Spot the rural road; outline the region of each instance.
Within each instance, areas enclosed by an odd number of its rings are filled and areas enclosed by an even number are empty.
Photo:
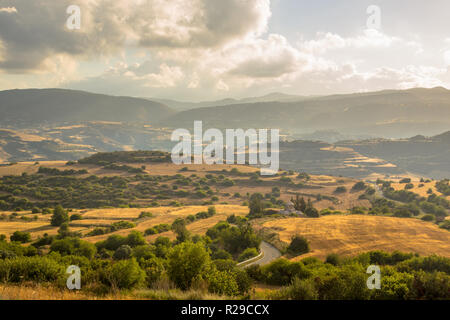
[[[266,242],[262,241],[260,247],[261,252],[263,253],[263,257],[260,259],[245,265],[245,267],[248,267],[252,265],[262,265],[267,264],[280,257],[281,255],[280,251],[270,244]]]

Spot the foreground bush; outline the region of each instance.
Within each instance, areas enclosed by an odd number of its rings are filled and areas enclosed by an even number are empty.
[[[185,242],[174,247],[170,252],[168,258],[168,273],[169,277],[177,286],[183,290],[189,289],[194,279],[200,279],[206,276],[210,263],[210,257],[202,243],[197,243]]]
[[[104,283],[110,286],[114,289],[131,289],[143,285],[146,277],[145,272],[141,269],[139,265],[134,258],[130,260],[122,260],[115,263],[109,266],[104,272],[102,276],[102,279]]]
[[[12,259],[0,260],[0,282],[11,282],[16,283],[25,281],[42,282],[56,282],[64,276],[65,272],[65,268],[54,260],[48,258],[36,257],[20,257]]]

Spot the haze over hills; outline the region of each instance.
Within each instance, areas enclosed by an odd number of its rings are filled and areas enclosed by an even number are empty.
[[[73,160],[97,152],[121,150],[155,150],[170,151],[175,142],[169,141],[173,128],[192,128],[194,121],[203,120],[205,128],[280,128],[283,135],[288,140],[281,144],[280,160],[282,168],[306,171],[313,173],[364,177],[374,174],[400,174],[409,172],[431,177],[441,178],[450,176],[448,161],[450,157],[450,91],[443,88],[419,89],[397,90],[318,97],[305,97],[285,95],[276,93],[260,97],[237,100],[228,99],[203,104],[230,103],[222,106],[202,107],[180,112],[176,112],[165,104],[144,99],[101,95],[79,91],[55,89],[33,90],[12,90],[0,92],[0,162],[48,160]]]
[[[20,123],[24,123],[35,125],[42,123],[63,122],[92,121],[108,121],[141,122],[154,123],[174,113],[170,108],[163,104],[143,99],[127,97],[118,97],[72,90],[58,89],[27,89],[25,90],[9,90],[0,92],[0,124],[6,124],[10,125]]]
[[[295,102],[264,102],[200,108],[177,113],[162,121],[164,125],[174,127],[191,127],[194,120],[203,120],[205,127],[230,128],[266,128],[279,128],[293,132],[307,133],[318,130],[335,130],[348,134],[363,134],[389,138],[400,138],[413,136],[418,134],[429,135],[435,135],[450,129],[450,91],[443,88],[425,89],[420,88],[400,91],[394,90],[377,92],[345,95],[337,95],[313,98]]]
[[[184,111],[198,108],[211,107],[240,104],[249,103],[272,102],[287,102],[300,101],[308,99],[314,98],[314,96],[308,97],[302,96],[292,95],[276,92],[258,97],[252,97],[240,99],[234,99],[230,98],[219,100],[212,101],[192,102],[185,102],[168,99],[149,98],[150,100],[159,102],[164,104],[175,110],[180,111]]]

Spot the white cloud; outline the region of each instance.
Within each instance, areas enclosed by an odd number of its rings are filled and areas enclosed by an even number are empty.
[[[18,12],[16,8],[14,7],[3,7],[5,8],[0,8],[0,13],[16,13]]]
[[[82,11],[81,31],[70,31],[65,28],[66,9],[72,0],[0,0],[0,32],[0,71],[4,74],[30,74],[30,83],[35,84],[47,74],[47,81],[42,81],[42,85],[60,85],[113,94],[176,97],[180,99],[193,96],[213,99],[227,95],[246,96],[273,91],[285,90],[299,94],[317,94],[425,86],[446,85],[450,80],[446,66],[450,66],[450,38],[438,51],[427,48],[421,38],[414,35],[393,35],[372,29],[364,30],[346,36],[331,32],[318,32],[315,37],[294,43],[281,34],[270,33],[268,28],[272,5],[269,0],[92,0],[76,0]],[[96,64],[96,73],[83,74],[78,70],[86,60],[89,65]],[[107,64],[103,72],[98,70],[103,63]],[[133,57],[128,51],[138,52]]]

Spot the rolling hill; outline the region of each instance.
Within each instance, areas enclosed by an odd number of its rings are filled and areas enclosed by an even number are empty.
[[[113,121],[154,123],[174,113],[170,108],[160,103],[138,98],[110,96],[79,91],[59,89],[28,89],[26,90],[9,90],[0,92],[0,124],[7,125],[21,124],[35,126],[42,123],[65,122],[96,121]]]
[[[220,128],[278,128],[292,132],[309,132],[319,130],[337,130],[351,135],[356,133],[381,137],[398,138],[414,136],[418,134],[429,135],[435,135],[450,128],[450,91],[443,88],[437,88],[429,89],[417,88],[408,90],[394,90],[356,94],[319,97],[293,102],[268,102],[244,103],[213,107],[204,107],[180,112],[165,119],[160,123],[167,126],[190,128],[195,120],[203,120],[205,126]]]

